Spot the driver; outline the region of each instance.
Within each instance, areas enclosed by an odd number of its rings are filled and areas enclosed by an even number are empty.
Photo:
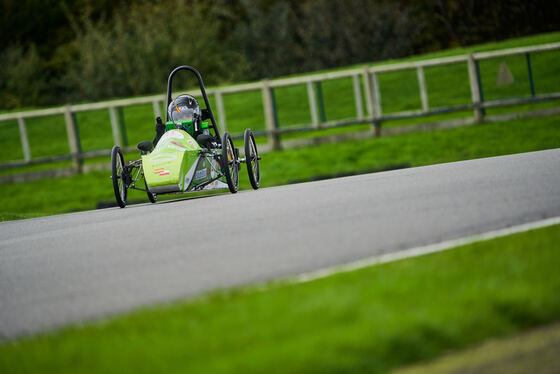
[[[202,110],[197,100],[192,95],[184,94],[176,97],[168,106],[168,119],[176,123],[177,128],[187,132],[200,143],[202,139],[205,144],[208,140],[200,138],[198,136],[205,135],[209,137],[208,130],[201,130],[202,116]],[[165,132],[165,126],[159,117],[156,120],[156,136],[153,142],[154,147]],[[186,125],[179,123],[179,121],[191,121],[193,125]]]
[[[182,129],[192,134],[195,139],[198,134],[196,133],[200,131],[201,119],[201,109],[196,99],[190,95],[185,94],[177,97],[169,104],[168,111],[169,119],[174,122],[181,121],[192,121],[192,130],[188,131],[183,125]]]

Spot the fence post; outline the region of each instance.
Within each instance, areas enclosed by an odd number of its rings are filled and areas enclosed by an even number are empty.
[[[369,76],[370,78],[371,90],[372,112],[373,122],[372,121],[373,129],[373,136],[377,137],[381,136],[381,122],[380,118],[382,117],[381,98],[377,74],[374,70]]]
[[[371,131],[373,136],[379,137],[381,134],[381,124],[378,119],[378,113],[376,109],[377,103],[375,92],[378,85],[374,85],[372,81],[372,74],[368,68],[365,68],[363,74],[364,82],[366,97],[366,103],[368,111],[368,116],[371,123]],[[375,74],[375,82],[377,82],[377,78]]]
[[[76,172],[81,173],[82,171],[82,161],[80,155],[81,152],[80,145],[75,119],[71,110],[71,105],[67,104],[65,108],[65,120],[67,133],[71,155],[72,156],[73,166]]]
[[[422,105],[422,109],[425,113],[429,110],[429,106],[427,92],[425,81],[424,71],[422,66],[418,66],[417,69],[417,73],[419,85],[421,99]]]
[[[380,93],[378,80],[377,73],[375,72],[374,71],[371,75],[373,91],[373,92],[374,113],[376,118],[382,117],[381,97]]]
[[[115,107],[111,106],[113,107],[109,107],[110,118],[112,130],[113,135],[114,143],[120,147],[122,147],[122,140],[116,112]]]
[[[358,119],[361,120],[363,119],[363,111],[362,100],[361,89],[358,75],[353,75],[352,77],[353,81],[354,99],[355,97],[356,114]]]
[[[315,84],[317,92],[318,107],[320,123],[322,123],[326,122],[326,114],[324,105],[324,101],[321,81],[316,81]]]
[[[468,69],[472,100],[473,105],[475,106],[474,113],[474,117],[476,122],[482,121],[483,117],[483,111],[480,106],[481,102],[480,89],[480,84],[478,76],[477,67],[476,62],[472,53],[468,54]]]
[[[19,117],[18,120],[18,124],[23,153],[25,162],[29,162],[31,160],[31,156],[29,142],[25,124],[23,117]]]
[[[530,55],[528,52],[525,54],[526,58],[528,72],[528,76],[530,85],[531,97],[534,97],[535,95],[535,91],[533,78],[532,71],[530,56]]]
[[[218,116],[220,124],[220,130],[222,134],[227,131],[227,128],[226,119],[224,107],[222,94],[220,91],[216,91],[214,95],[215,95],[216,104],[218,113]]]
[[[280,137],[278,131],[278,124],[276,112],[276,107],[274,97],[273,88],[271,88],[268,81],[263,81],[262,88],[262,95],[264,110],[266,126],[268,133],[269,143],[272,150],[280,150],[281,146]]]
[[[120,135],[123,148],[124,147],[128,146],[128,140],[127,136],[125,120],[123,107],[119,107],[117,108],[118,114],[118,122],[120,131]]]
[[[372,94],[373,90],[371,82],[370,73],[368,68],[365,68],[363,73],[364,87],[365,87],[366,105],[369,119],[374,117],[374,115],[373,110],[374,112],[373,96]]]
[[[317,103],[316,96],[312,81],[308,81],[306,84],[308,97],[311,116],[312,124],[314,128],[319,128],[319,122],[317,110]]]
[[[157,100],[152,102],[154,114],[154,118],[161,117],[161,111],[159,101],[158,102]]]

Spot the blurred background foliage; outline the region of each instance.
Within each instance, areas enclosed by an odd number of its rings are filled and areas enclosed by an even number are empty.
[[[0,108],[8,109],[59,104],[164,92],[168,72],[177,65],[188,64],[199,67],[208,84],[219,84],[260,79],[401,57],[454,47],[556,30],[560,16],[560,8],[545,0],[510,0],[491,2],[480,0],[233,0],[72,0],[3,0],[0,6],[0,36],[2,48],[0,54]],[[179,82],[184,89],[189,82]]]

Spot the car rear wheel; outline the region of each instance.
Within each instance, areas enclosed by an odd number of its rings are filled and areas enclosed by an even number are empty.
[[[223,136],[222,142],[222,146],[221,165],[222,172],[226,178],[229,189],[231,193],[236,193],[238,190],[238,181],[239,167],[236,153],[231,135],[226,131]]]
[[[258,189],[260,185],[260,174],[259,157],[255,140],[253,132],[249,129],[246,129],[244,135],[245,158],[249,177],[251,185],[254,190]]]
[[[127,195],[126,174],[126,170],[123,155],[121,150],[119,146],[114,146],[111,153],[111,158],[112,180],[116,201],[118,205],[123,209],[126,205]]]

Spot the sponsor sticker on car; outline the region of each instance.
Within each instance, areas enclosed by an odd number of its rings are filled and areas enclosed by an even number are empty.
[[[206,169],[203,169],[196,171],[195,176],[195,180],[197,180],[205,178],[208,174],[208,169],[204,168]]]
[[[166,169],[162,168],[159,168],[154,170],[154,174],[161,175],[159,176],[169,175],[170,173],[170,171]]]
[[[172,130],[168,132],[167,131],[168,136],[179,139],[183,139],[185,138],[183,134],[180,131]]]

